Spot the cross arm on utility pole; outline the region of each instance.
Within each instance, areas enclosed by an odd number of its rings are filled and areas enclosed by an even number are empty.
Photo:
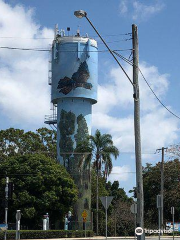
[[[167,147],[163,147],[155,150],[157,151],[155,152],[160,152],[161,151],[169,149]]]

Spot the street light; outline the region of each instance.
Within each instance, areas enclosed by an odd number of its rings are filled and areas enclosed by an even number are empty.
[[[76,17],[82,19],[80,18],[86,17],[87,13],[83,10],[77,10],[79,11],[75,11],[74,14]]]
[[[140,123],[140,100],[139,93],[138,74],[139,70],[138,65],[139,60],[138,51],[138,39],[137,26],[133,24],[132,27],[133,52],[133,82],[130,78],[116,57],[114,53],[109,47],[99,33],[95,27],[87,16],[87,13],[83,10],[79,10],[74,12],[74,15],[78,18],[82,19],[81,18],[85,17],[97,34],[104,44],[124,73],[132,85],[133,87],[134,95],[133,93],[134,103],[134,124],[135,144],[136,166],[136,176],[137,198],[137,221],[136,226],[139,227],[144,228],[144,206],[143,187],[142,170],[141,149]],[[144,239],[144,234],[140,235],[137,235],[138,240],[140,240]],[[98,222],[97,224],[97,230],[98,228]],[[97,216],[98,218],[98,213]]]

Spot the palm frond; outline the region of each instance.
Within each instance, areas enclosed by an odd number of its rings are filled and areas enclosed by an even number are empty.
[[[103,134],[101,137],[101,146],[102,148],[109,145],[113,145],[113,143],[112,136],[109,134]]]
[[[119,155],[119,151],[117,147],[113,146],[108,146],[104,148],[103,147],[102,151],[105,155],[105,153],[108,154],[109,154],[115,157],[116,160]]]

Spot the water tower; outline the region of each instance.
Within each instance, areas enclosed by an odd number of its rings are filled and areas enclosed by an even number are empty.
[[[75,222],[72,225],[74,229],[83,229],[82,217],[82,213],[85,209],[88,214],[86,228],[91,229],[91,193],[90,172],[90,168],[83,170],[79,165],[83,155],[75,150],[78,143],[84,141],[91,131],[92,105],[97,102],[97,91],[98,69],[98,61],[97,42],[93,39],[86,36],[80,36],[79,30],[75,36],[66,36],[64,29],[59,32],[56,25],[55,31],[55,35],[52,46],[51,57],[51,68],[50,72],[49,83],[51,86],[51,101],[54,107],[53,114],[52,118],[46,118],[45,122],[49,124],[57,124],[57,158],[60,162],[67,170],[73,178],[78,188],[79,193],[77,202],[74,207],[73,213]]]

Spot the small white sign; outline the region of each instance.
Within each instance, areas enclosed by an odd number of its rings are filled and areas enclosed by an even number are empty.
[[[133,204],[132,204],[130,208],[131,212],[131,213],[136,214],[137,214],[137,204],[135,203]]]

